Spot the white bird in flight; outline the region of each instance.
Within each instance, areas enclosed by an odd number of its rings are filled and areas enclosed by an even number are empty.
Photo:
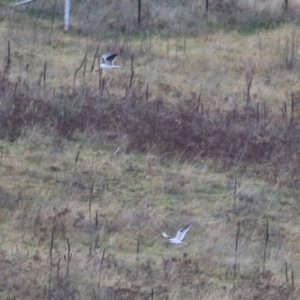
[[[166,238],[168,238],[171,243],[178,244],[182,244],[180,243],[186,244],[186,243],[182,241],[185,235],[192,225],[193,224],[188,224],[178,230],[176,236],[173,238],[172,238],[167,234],[164,232],[161,234]]]
[[[114,63],[113,63],[117,55],[118,54],[113,54],[109,52],[107,52],[101,56],[101,59],[103,63],[99,64],[100,68],[105,69],[122,68],[119,66],[115,66]]]

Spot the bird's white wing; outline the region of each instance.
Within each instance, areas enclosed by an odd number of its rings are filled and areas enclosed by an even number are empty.
[[[111,56],[112,54],[109,52],[106,53],[101,56],[101,58],[103,63],[108,65],[112,65],[111,60],[110,62],[107,58]]]
[[[170,239],[171,237],[169,235],[164,232],[161,234],[166,238]]]
[[[107,59],[108,57],[112,55],[112,53],[111,52],[107,52],[103,54],[102,57],[103,59]]]
[[[187,231],[189,230],[192,225],[193,224],[187,224],[187,225],[179,229],[176,235],[175,239],[177,239],[181,241],[184,237]]]

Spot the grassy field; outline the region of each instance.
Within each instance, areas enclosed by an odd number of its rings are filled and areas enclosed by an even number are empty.
[[[52,286],[54,299],[70,299],[74,298],[93,299],[150,298],[152,288],[156,298],[189,299],[197,298],[210,299],[248,299],[243,293],[249,293],[249,300],[255,296],[266,299],[275,299],[280,291],[284,295],[292,295],[291,280],[285,285],[285,262],[295,273],[295,286],[298,282],[296,273],[299,269],[297,240],[299,223],[297,198],[289,191],[250,179],[242,178],[234,200],[233,180],[224,174],[211,171],[212,162],[207,161],[196,164],[180,163],[175,160],[166,162],[159,157],[149,154],[145,155],[120,153],[116,156],[103,144],[64,142],[63,149],[57,152],[55,139],[45,138],[37,133],[27,139],[22,139],[13,144],[2,142],[1,185],[1,261],[4,270],[1,276],[3,298],[11,299],[10,295],[41,299],[46,298],[50,276],[49,272],[51,235],[54,227],[54,236],[52,252]],[[164,230],[172,234],[183,224],[192,222],[193,226],[186,236],[187,246],[172,247],[160,234]],[[265,267],[263,272],[264,238],[267,217],[269,221],[269,241],[267,248]],[[66,238],[69,239],[72,257],[68,265]],[[240,230],[238,252],[235,252],[237,226]],[[75,167],[75,157],[78,150],[80,153]],[[35,141],[39,145],[32,147]],[[69,275],[66,270],[69,264]]]
[[[76,2],[70,33],[62,33],[62,15],[57,13],[51,30],[53,4],[46,3],[42,8],[36,4],[1,15],[0,29],[2,40],[0,47],[2,59],[0,78],[1,95],[0,102],[0,236],[2,242],[0,248],[0,299],[199,299],[296,299],[300,297],[299,229],[300,129],[299,106],[300,94],[298,53],[299,27],[285,17],[265,27],[251,21],[252,15],[233,26],[223,15],[211,11],[207,20],[196,22],[195,12],[203,13],[203,7],[194,0],[192,6],[173,7],[169,2],[158,11],[167,12],[163,17],[157,12],[153,28],[132,29],[132,21],[124,21],[130,14],[122,1],[123,11],[114,11],[116,1],[106,1],[98,21],[110,30],[110,35],[102,29],[95,33],[94,12],[90,12],[90,22],[83,16],[90,10]],[[100,54],[108,50],[119,52],[116,63],[123,69],[101,72],[93,62],[97,49]],[[163,230],[172,236],[182,226],[191,222],[193,226],[184,238],[188,245],[174,246],[161,236]],[[144,8],[154,14],[151,0]],[[179,15],[184,17],[177,27],[174,20]],[[56,13],[64,3],[57,1]]]

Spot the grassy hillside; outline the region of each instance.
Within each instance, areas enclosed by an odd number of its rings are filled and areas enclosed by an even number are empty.
[[[196,164],[180,163],[175,159],[166,161],[161,157],[149,154],[145,155],[125,153],[113,155],[113,150],[98,142],[94,143],[84,138],[85,143],[61,141],[60,150],[57,139],[43,136],[39,131],[27,138],[23,138],[13,144],[2,142],[1,185],[1,252],[1,262],[6,271],[2,273],[2,297],[9,299],[9,295],[27,295],[28,299],[44,299],[47,295],[50,277],[50,248],[52,231],[54,227],[51,292],[55,299],[70,299],[75,298],[94,299],[149,298],[152,288],[157,299],[190,299],[194,298],[213,299],[237,299],[249,290],[249,299],[256,297],[273,300],[279,291],[285,295],[292,295],[291,281],[285,284],[285,262],[288,262],[288,274],[293,268],[297,285],[298,255],[298,211],[297,197],[290,192],[253,179],[239,178],[240,183],[234,199],[234,180],[228,175],[211,171],[213,162],[207,160]],[[186,236],[187,246],[172,247],[160,234],[164,230],[173,235],[178,227],[189,222],[194,224]],[[269,221],[269,240],[266,251],[265,271],[263,271],[264,241],[267,217]],[[72,257],[69,263],[69,275],[65,275],[68,264],[67,255],[67,239],[69,240]],[[235,253],[236,233],[239,226],[238,249]],[[75,164],[76,151],[81,151]]]
[[[2,57],[0,80],[0,155],[0,234],[2,243],[0,249],[0,299],[295,299],[299,298],[299,196],[299,100],[300,94],[298,52],[299,30],[292,17],[269,11],[274,20],[266,26],[241,19],[231,23],[224,12],[212,7],[206,20],[202,6],[195,1],[191,7],[166,1],[163,21],[157,11],[152,30],[146,29],[147,17],[138,31],[129,19],[122,24],[128,10],[116,10],[116,1],[107,1],[99,15],[100,29],[96,33],[94,18],[88,21],[84,16],[92,2],[84,6],[76,1],[70,33],[63,33],[60,10],[63,3],[59,0],[56,6],[36,3],[1,16],[0,28],[2,40],[0,46]],[[100,72],[94,58],[108,49],[120,54],[115,62],[123,69]],[[182,224],[194,223],[185,238],[187,245],[174,246],[161,236],[162,230],[173,236]],[[182,14],[178,28],[170,21]],[[154,14],[151,0],[143,7]],[[197,23],[197,13],[204,18]],[[98,14],[90,12],[91,19]],[[55,18],[51,26],[53,10]]]

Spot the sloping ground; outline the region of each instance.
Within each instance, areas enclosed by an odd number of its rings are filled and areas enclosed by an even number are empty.
[[[290,275],[293,268],[296,287],[300,266],[298,262],[299,211],[298,198],[289,191],[270,186],[263,182],[238,177],[236,182],[232,176],[210,171],[215,162],[207,160],[190,163],[179,163],[176,159],[170,160],[154,155],[127,154],[122,151],[115,155],[115,148],[99,142],[101,135],[83,139],[77,136],[82,142],[69,142],[59,137],[47,137],[43,131],[28,130],[23,138],[14,143],[1,142],[1,253],[1,264],[4,270],[1,274],[1,298],[45,299],[49,295],[57,299],[99,299],[150,298],[153,289],[154,299],[189,299],[193,298],[214,299],[247,299],[275,299],[279,294],[281,299],[291,297],[293,292]],[[172,247],[161,235],[162,230],[174,235],[180,226],[191,221],[194,225],[186,235],[187,246]],[[285,284],[285,265],[287,261],[289,281]],[[265,245],[267,220],[269,239]],[[238,245],[236,253],[236,235],[239,227]],[[52,255],[51,275],[50,270],[50,248]],[[263,265],[265,246],[265,272]],[[70,246],[69,261],[67,240]]]
[[[13,97],[2,97],[1,133],[3,138],[1,150],[1,216],[2,264],[6,271],[2,275],[2,297],[44,298],[71,299],[83,298],[108,299],[141,298],[178,299],[198,297],[205,299],[247,299],[244,294],[262,299],[297,296],[298,248],[298,198],[296,192],[298,181],[298,122],[297,105],[293,106],[293,115],[278,116],[269,114],[265,108],[247,108],[226,113],[197,109],[197,101],[190,101],[177,105],[137,98],[94,95],[87,89],[83,101],[81,90],[75,89],[74,94],[58,94],[55,99],[36,99],[27,94],[14,94],[15,87],[3,73],[1,82],[4,93]],[[187,246],[173,247],[160,235],[163,230],[171,234],[188,221],[194,224],[186,236]],[[286,281],[285,266],[289,276]],[[293,188],[286,191],[287,184]],[[290,271],[293,270],[293,285]]]
[[[93,95],[86,86],[83,90],[74,90],[72,94],[65,93],[57,94],[48,100],[34,98],[25,94],[13,95],[16,87],[2,74],[2,89],[7,96],[2,100],[1,125],[1,137],[13,141],[20,137],[25,130],[35,128],[68,139],[72,138],[75,131],[89,136],[100,133],[114,141],[122,141],[122,148],[126,151],[150,152],[167,157],[178,156],[181,160],[187,159],[191,161],[201,158],[213,159],[226,170],[230,170],[233,166],[243,174],[251,173],[275,183],[283,184],[293,187],[299,186],[299,138],[300,134],[298,101],[292,98],[291,107],[283,109],[281,115],[270,112],[267,106],[258,106],[254,107],[250,104],[242,109],[235,108],[229,112],[211,111],[195,99],[184,101],[176,105],[159,101],[149,101],[135,95],[125,97]]]
[[[119,50],[123,58],[121,72],[99,74],[90,69],[98,41],[55,32],[50,43],[44,31],[35,30],[34,23],[12,24],[13,17],[1,30],[6,39],[0,46],[5,54],[10,40],[11,62],[5,56],[0,80],[1,96],[0,230],[1,244],[0,261],[3,271],[0,275],[0,294],[3,299],[214,299],[286,299],[299,297],[299,198],[297,193],[299,184],[299,105],[297,61],[289,71],[285,59],[289,48],[279,45],[291,45],[295,27],[284,27],[272,32],[264,31],[254,36],[244,37],[233,32],[209,34],[187,39],[185,51],[179,40],[152,36],[152,49],[145,51],[146,40],[102,41],[101,52],[109,46]],[[173,247],[160,235],[163,230],[171,235],[189,221],[194,224],[186,236],[187,246]],[[253,79],[247,106],[245,92],[252,75]],[[86,52],[87,60],[73,78]],[[130,67],[130,53],[133,57],[134,75]]]

